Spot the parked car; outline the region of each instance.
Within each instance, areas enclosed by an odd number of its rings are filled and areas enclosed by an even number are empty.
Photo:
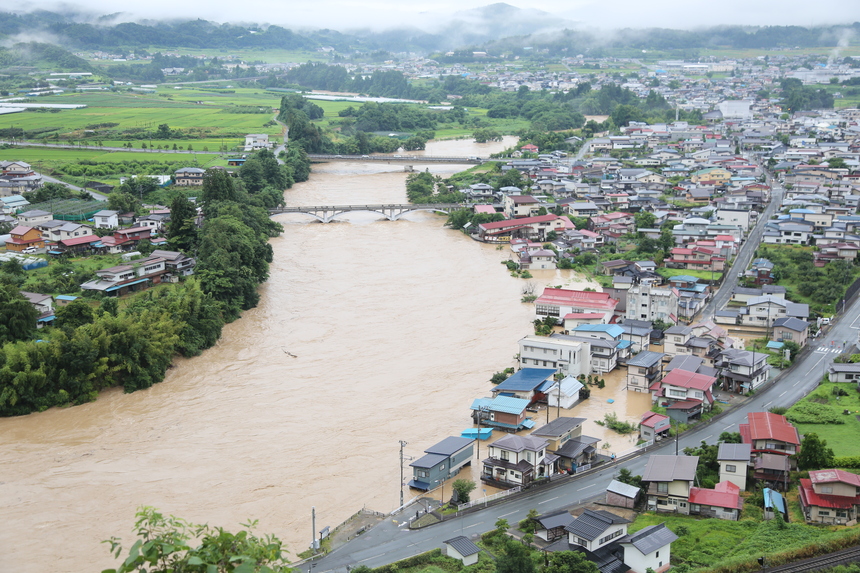
[[[20,251],[24,254],[33,254],[37,252],[37,251],[36,247],[28,247]]]

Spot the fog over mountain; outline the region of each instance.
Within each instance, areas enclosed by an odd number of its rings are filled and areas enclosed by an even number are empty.
[[[829,24],[849,24],[860,19],[860,2],[840,0],[820,0],[812,4],[798,0],[722,0],[718,2],[702,0],[570,0],[559,2],[547,0],[531,0],[517,11],[505,3],[486,6],[483,0],[423,2],[404,2],[392,0],[320,0],[313,2],[272,2],[268,0],[246,0],[241,3],[223,0],[176,2],[172,0],[149,0],[145,2],[124,3],[118,21],[133,21],[144,19],[198,18],[217,22],[275,24],[292,29],[307,28],[327,28],[345,31],[368,28],[378,31],[394,28],[418,29],[431,34],[440,33],[448,23],[454,22],[454,33],[481,32],[480,26],[490,25],[499,37],[527,33],[542,29],[569,27],[575,22],[586,28],[608,29],[652,27],[681,28],[720,25],[790,25],[811,26]],[[95,19],[100,15],[117,13],[117,3],[109,0],[84,0],[72,3],[37,0],[9,9],[46,10],[72,12]],[[476,31],[468,28],[473,24],[480,27]]]

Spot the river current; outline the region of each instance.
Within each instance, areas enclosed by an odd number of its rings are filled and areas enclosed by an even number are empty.
[[[129,395],[115,389],[104,393],[93,403],[0,421],[0,570],[12,573],[51,572],[86,573],[117,565],[101,541],[117,535],[130,547],[135,509],[146,504],[191,521],[233,528],[250,519],[259,519],[259,532],[272,532],[285,541],[292,556],[306,549],[311,539],[311,506],[316,506],[318,528],[336,525],[363,507],[386,512],[400,505],[399,439],[407,442],[405,454],[417,459],[427,447],[470,426],[469,405],[474,398],[489,394],[491,373],[514,365],[518,339],[531,331],[532,305],[519,303],[524,280],[512,278],[500,263],[511,254],[442,227],[444,217],[420,212],[393,223],[367,213],[351,213],[338,223],[321,224],[299,215],[278,216],[286,231],[271,242],[275,253],[269,281],[261,287],[261,304],[225,328],[221,341],[198,358],[176,360],[163,383]],[[311,179],[286,192],[287,205],[324,205],[405,202],[403,165],[356,163],[315,164]],[[631,419],[647,408],[647,395],[628,395],[607,379],[608,386],[569,414],[599,419],[610,395],[619,417]],[[465,140],[431,143],[426,153],[441,156],[484,156],[514,143],[509,137],[504,143],[478,144]],[[542,271],[532,280],[538,284],[585,286],[567,271]],[[618,452],[630,446],[628,438],[607,435],[590,421],[585,433],[606,439]],[[431,172],[446,176],[463,168],[455,165],[429,165]]]

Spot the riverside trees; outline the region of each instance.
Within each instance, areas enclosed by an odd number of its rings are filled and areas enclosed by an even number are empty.
[[[20,415],[57,406],[94,400],[102,389],[120,385],[127,393],[161,382],[176,353],[191,357],[212,346],[219,339],[224,322],[236,319],[242,311],[258,304],[257,285],[267,279],[273,252],[267,240],[283,230],[262,206],[253,205],[241,182],[220,170],[210,170],[206,175],[201,197],[206,222],[198,232],[193,223],[196,213],[182,198],[174,201],[178,216],[169,228],[171,244],[198,257],[197,274],[178,285],[151,290],[129,299],[123,308],[112,298],[104,298],[99,306],[79,301],[57,313],[58,326],[41,329],[39,341],[34,340],[36,311],[14,286],[15,272],[0,272],[0,397],[0,415]]]

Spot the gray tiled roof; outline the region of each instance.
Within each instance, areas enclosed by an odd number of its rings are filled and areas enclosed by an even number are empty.
[[[619,540],[618,543],[623,544],[628,543],[633,545],[642,555],[647,555],[665,546],[678,539],[674,533],[666,527],[665,523],[660,524],[647,527],[635,533],[627,535]]]
[[[751,447],[750,444],[736,443],[720,443],[719,446],[717,460],[743,461],[749,463]]]
[[[629,484],[626,484],[617,480],[612,480],[606,490],[606,491],[618,494],[624,497],[634,499],[640,492],[640,488]]]
[[[545,529],[551,529],[559,527],[565,527],[571,523],[575,519],[571,514],[566,511],[559,511],[536,517],[536,521]]]
[[[587,418],[568,417],[562,416],[543,426],[533,431],[530,435],[542,437],[558,437],[584,423]]]
[[[451,539],[444,541],[444,543],[450,546],[454,549],[461,555],[465,557],[466,556],[472,555],[480,552],[480,549],[470,540],[466,537],[461,535]]]
[[[634,357],[627,361],[628,366],[645,367],[651,367],[659,363],[662,359],[664,355],[663,353],[650,351],[642,351]]]
[[[596,539],[613,524],[631,523],[629,521],[616,515],[604,510],[599,510],[595,511],[586,509],[578,518],[565,527],[565,530],[577,536],[590,541]]]

